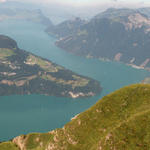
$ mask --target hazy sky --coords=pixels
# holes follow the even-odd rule
[[[130,4],[134,4],[132,3],[137,4],[143,4],[147,5],[145,4],[150,4],[150,0],[45,0],[45,2],[54,3],[58,2],[56,3],[58,3],[70,5],[79,6],[85,6],[96,5],[111,4],[128,4],[126,3]],[[44,3],[44,0],[43,1]]]
[[[132,8],[145,7],[150,7],[150,0],[0,0],[0,2],[10,1],[25,2],[36,4],[41,4],[36,7],[39,8],[44,12],[44,13],[52,18],[52,17],[56,18],[56,16],[67,19],[72,17],[73,16],[78,16],[82,18],[90,18],[99,13],[111,7],[117,8],[126,7]]]
[[[43,3],[43,4],[45,3],[58,4],[65,5],[69,5],[77,7],[78,5],[78,7],[85,6],[83,7],[87,6],[90,7],[88,6],[104,5],[108,4],[119,5],[128,5],[126,4],[133,5],[146,5],[144,6],[150,5],[150,0],[0,0],[1,2],[8,1],[19,1],[28,2]]]

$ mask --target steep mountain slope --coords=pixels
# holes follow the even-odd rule
[[[146,150],[150,149],[150,85],[146,84],[136,84],[121,89],[104,97],[92,107],[88,110],[80,114],[73,118],[71,122],[67,124],[61,129],[57,129],[48,133],[41,134],[37,133],[26,135],[22,135],[13,139],[13,140],[7,143],[0,143],[0,150],[4,150],[3,147],[11,146],[15,149],[26,150],[117,150]],[[7,150],[7,148],[4,149]]]
[[[25,50],[21,50],[17,47],[17,43],[12,39],[6,36],[0,35],[0,96],[4,95],[21,94],[33,94],[33,93],[49,95],[60,96],[75,97],[73,98],[81,97],[85,97],[92,96],[96,94],[100,93],[101,89],[99,82],[96,81],[87,77],[81,76],[51,62],[47,60],[30,53],[23,51]]]
[[[52,27],[51,25],[45,30],[48,34],[52,34],[56,36],[57,37],[64,37],[66,36],[75,34],[75,32],[79,30],[82,25],[85,24],[85,20],[81,20],[80,18],[73,18],[75,19],[65,21],[59,24]]]
[[[150,7],[146,7],[142,8],[137,9],[142,13],[148,16],[149,18],[150,16]]]
[[[143,68],[150,67],[150,53],[149,49],[150,45],[150,19],[146,15],[142,14],[139,10],[125,9],[113,9],[113,8],[99,14],[89,21],[80,26],[80,28],[75,31],[74,34],[70,34],[62,37],[55,43],[60,47],[64,49],[77,55],[80,55],[88,57],[92,57],[102,59],[106,59],[118,61],[133,65],[137,65]],[[62,31],[63,33],[63,28]]]

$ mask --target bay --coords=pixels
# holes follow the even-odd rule
[[[95,79],[100,81],[103,90],[101,94],[91,98],[75,99],[68,98],[38,95],[22,95],[24,96],[17,95],[0,97],[0,141],[8,140],[12,138],[21,134],[26,134],[32,132],[46,132],[58,128],[63,127],[63,125],[70,121],[73,116],[87,109],[97,102],[100,98],[124,86],[135,83],[138,83],[146,77],[150,75],[149,71],[135,69],[129,66],[127,66],[121,63],[113,62],[105,62],[95,59],[87,59],[83,57],[75,56],[55,46],[55,41],[58,40],[53,37],[48,35],[44,32],[45,26],[29,22],[23,21],[6,21],[0,23],[0,34],[8,35],[17,41],[19,47],[30,52],[48,59],[58,64],[79,74],[87,76]]]

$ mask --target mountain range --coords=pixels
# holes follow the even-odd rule
[[[150,68],[150,53],[149,49],[150,45],[150,19],[147,15],[150,8],[133,9],[123,8],[119,9],[111,8],[97,15],[90,20],[86,21],[79,18],[74,19],[66,21],[60,24],[53,27],[53,28],[49,27],[45,30],[48,34],[52,34],[59,38],[56,43],[57,46],[63,48],[63,49],[76,55],[84,56],[88,58],[95,58],[99,59],[104,60],[118,61],[126,63],[126,64],[141,68]]]
[[[31,21],[31,22],[43,24],[47,26],[53,26],[53,25],[50,19],[44,15],[40,9],[36,9],[22,8],[19,7],[17,8],[0,6],[0,22],[8,20],[16,20],[25,21],[23,20],[27,21]]]

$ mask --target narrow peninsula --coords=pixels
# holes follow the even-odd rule
[[[18,48],[17,43],[12,39],[6,36],[2,35],[0,35],[0,96],[3,96],[16,94],[20,95],[27,94],[39,94],[52,96],[65,97],[73,97],[71,98],[86,97],[93,96],[100,93],[101,91],[101,87],[98,81],[92,79],[87,77],[82,76],[72,72],[72,71],[68,70],[63,67],[51,62],[51,61],[42,58],[31,53],[25,51]]]

